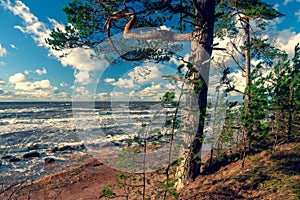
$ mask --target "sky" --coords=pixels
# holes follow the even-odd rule
[[[119,66],[113,66],[101,56],[97,58],[91,59],[89,55],[93,54],[93,50],[89,49],[73,49],[68,56],[63,58],[60,57],[61,53],[53,50],[45,43],[45,39],[54,27],[61,27],[67,22],[66,17],[61,8],[71,0],[49,0],[37,1],[23,0],[19,1],[5,0],[0,0],[0,23],[1,27],[0,36],[0,102],[7,101],[60,101],[101,100],[158,100],[166,91],[173,87],[168,81],[162,79],[162,77],[176,72],[176,68],[175,64],[178,64],[178,60],[172,59],[168,65],[151,63],[124,63]],[[292,56],[294,47],[300,40],[300,0],[269,0],[264,2],[272,4],[276,9],[285,14],[285,16],[275,20],[269,25],[273,33],[272,37],[276,37],[276,45],[287,52]],[[188,56],[188,52],[182,51],[182,56]]]

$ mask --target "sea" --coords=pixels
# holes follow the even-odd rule
[[[90,156],[89,146],[95,146],[100,143],[106,147],[116,148],[121,146],[125,146],[129,138],[141,133],[141,129],[145,131],[145,126],[151,126],[151,130],[158,130],[164,126],[169,117],[176,111],[170,106],[161,106],[159,102],[0,102],[0,184],[3,188],[15,182],[35,180],[50,173],[73,166]],[[29,156],[28,153],[39,154]]]
[[[49,174],[83,164],[84,160],[95,157],[95,153],[102,154],[107,151],[113,152],[129,145],[129,143],[144,144],[136,138],[143,138],[148,142],[152,144],[159,140],[159,143],[170,143],[170,136],[180,130],[181,123],[184,115],[181,108],[177,109],[171,105],[161,105],[160,102],[150,102],[140,101],[138,102],[0,102],[0,191],[16,183],[24,182],[28,183]],[[180,145],[187,141],[182,134],[177,134],[174,140]],[[154,155],[161,163],[161,156],[165,155],[169,147]],[[207,119],[205,131],[211,134],[213,131],[210,124],[211,120]],[[177,125],[173,127],[170,123],[176,113]],[[204,147],[210,150],[211,144],[205,144]],[[151,159],[149,165],[153,165]]]

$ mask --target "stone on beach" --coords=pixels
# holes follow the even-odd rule
[[[55,161],[55,159],[53,158],[45,158],[44,161],[46,164],[54,163]]]
[[[23,157],[23,159],[26,158],[40,157],[41,156],[39,152],[35,151],[31,152],[29,152],[24,154]]]
[[[68,151],[68,150],[72,151],[78,149],[83,150],[81,149],[86,149],[85,145],[84,144],[80,144],[80,145],[73,147],[69,145],[64,146],[60,147],[58,147],[50,148],[50,152],[53,153],[57,152],[58,151]]]
[[[18,162],[22,159],[15,157],[13,157],[9,159],[9,162]]]
[[[7,160],[10,162],[19,162],[21,159],[14,156],[8,155],[4,156],[3,155],[2,159]]]

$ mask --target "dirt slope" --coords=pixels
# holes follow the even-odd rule
[[[292,143],[279,146],[273,155],[266,151],[247,157],[246,162],[246,167],[242,170],[240,161],[235,162],[223,167],[218,171],[212,174],[200,176],[193,182],[183,188],[179,193],[179,197],[172,199],[199,200],[214,200],[247,199],[268,199],[277,200],[300,199],[300,143]],[[17,200],[28,199],[37,200],[42,199],[81,200],[96,199],[108,199],[107,197],[101,196],[101,191],[109,184],[113,185],[115,183],[117,171],[113,169],[109,168],[95,160],[89,160],[85,164],[66,171],[46,176],[30,185],[19,187],[5,191],[0,194],[0,199],[19,199]],[[122,194],[122,190],[117,187],[112,187],[113,191],[118,195]],[[119,197],[110,199],[127,199]]]

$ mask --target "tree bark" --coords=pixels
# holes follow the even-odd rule
[[[191,124],[193,126],[198,126],[192,143],[191,142],[190,151],[186,160],[185,169],[186,169],[185,178],[185,183],[195,180],[196,177],[200,175],[201,161],[201,152],[203,140],[204,126],[207,101],[208,87],[209,81],[210,61],[212,52],[213,38],[214,25],[215,17],[214,15],[215,11],[215,0],[197,0],[194,1],[196,9],[195,13],[196,17],[196,23],[197,25],[194,33],[195,39],[191,43],[191,61],[194,66],[196,70],[191,77],[192,83],[190,86],[192,92],[187,94],[187,103],[192,107],[196,105],[198,106],[198,113],[190,112],[187,113],[188,117],[187,123]],[[192,111],[196,109],[191,108]]]

